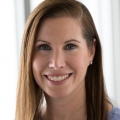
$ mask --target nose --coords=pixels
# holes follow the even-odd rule
[[[52,53],[49,64],[49,67],[55,69],[53,70],[58,70],[65,67],[66,63],[65,65],[65,60],[64,55],[62,51],[61,52],[59,51],[54,51],[56,52]]]

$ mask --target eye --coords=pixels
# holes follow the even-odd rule
[[[38,48],[40,50],[51,50],[51,47],[50,46],[46,44],[41,44],[43,45],[39,45]]]
[[[77,46],[73,44],[68,44],[63,48],[66,50],[71,50],[76,48]]]

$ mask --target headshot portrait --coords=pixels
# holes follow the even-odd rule
[[[120,120],[120,110],[119,106],[115,105],[108,94],[106,88],[106,84],[104,75],[103,64],[103,59],[102,42],[101,38],[98,33],[97,29],[91,14],[87,7],[80,1],[74,0],[44,0],[32,11],[27,19],[24,30],[22,40],[20,56],[19,76],[17,90],[16,109],[15,116],[15,120]]]

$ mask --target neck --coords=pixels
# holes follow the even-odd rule
[[[79,89],[77,90],[73,93],[73,94],[63,98],[51,98],[50,96],[46,95],[46,100],[47,104],[43,111],[42,112],[42,120],[86,120],[86,104],[85,89]]]

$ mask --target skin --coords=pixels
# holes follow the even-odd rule
[[[85,81],[85,77],[87,69],[93,59],[95,52],[95,39],[94,41],[94,45],[90,48],[88,48],[86,41],[83,37],[81,27],[77,20],[72,18],[66,17],[62,17],[58,18],[50,18],[43,21],[39,29],[35,43],[34,48],[33,62],[32,63],[33,74],[38,85],[42,88],[45,93],[46,100],[47,104],[45,108],[42,111],[42,112],[41,116],[42,120],[74,120],[86,120],[86,112]],[[70,75],[66,80],[54,82],[47,79],[48,76],[52,77],[54,76],[59,77],[57,76],[69,75],[70,73]]]

